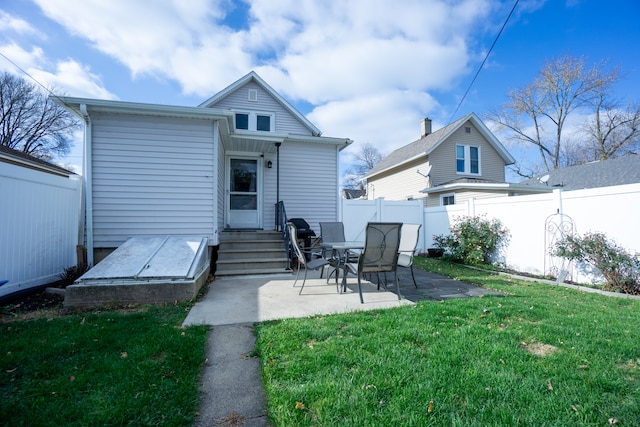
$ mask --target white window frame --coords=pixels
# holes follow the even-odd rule
[[[459,175],[469,175],[478,176],[482,175],[481,164],[482,166],[481,155],[481,147],[474,145],[456,144],[455,149],[455,161],[456,173]],[[476,148],[478,153],[478,172],[471,172],[471,148]],[[458,171],[458,166],[457,168],[459,158],[457,153],[458,151],[458,147],[464,147],[464,171]]]
[[[232,110],[234,114],[233,119],[234,124],[234,128],[236,132],[262,132],[275,133],[275,113],[269,112],[258,111],[242,110]],[[270,129],[267,131],[262,130],[260,131],[257,130],[257,120],[258,116],[266,116],[270,118]],[[237,129],[236,118],[236,114],[244,114],[248,115],[248,129]]]
[[[440,205],[443,206],[454,205],[455,203],[455,193],[445,193],[440,195]],[[444,201],[445,198],[450,198],[448,197],[453,197],[453,203],[449,204],[445,204]]]

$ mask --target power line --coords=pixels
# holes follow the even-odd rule
[[[31,75],[25,70],[9,58],[3,53],[0,50],[0,55],[15,67],[21,72],[27,76],[52,96],[59,100],[63,102],[58,95],[57,95],[48,88],[41,83]]]
[[[479,74],[483,67],[496,44],[514,11],[520,0],[516,0],[510,12],[506,18],[500,30],[487,53],[485,57],[472,80],[463,96],[458,104],[449,121],[446,125],[451,124],[452,121],[462,104],[476,80]]]

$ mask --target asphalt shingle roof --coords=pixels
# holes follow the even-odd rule
[[[540,177],[531,178],[521,182],[522,185],[558,187],[567,190],[573,190],[639,183],[640,183],[640,156],[631,154],[622,157],[592,162],[581,165],[573,166],[555,170],[548,172],[549,178],[545,184],[541,183]]]
[[[449,133],[450,130],[455,128],[470,118],[466,116],[450,124],[409,144],[399,148],[394,151],[387,156],[368,172],[365,176],[369,176],[397,165],[405,161],[426,153],[439,143],[442,138]]]

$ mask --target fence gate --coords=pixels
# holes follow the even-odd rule
[[[548,216],[545,221],[545,260],[544,271],[545,275],[555,277],[558,282],[562,282],[566,280],[573,281],[573,263],[563,258],[559,257],[553,255],[557,242],[561,240],[566,236],[572,236],[575,232],[575,224],[571,216],[559,213]]]

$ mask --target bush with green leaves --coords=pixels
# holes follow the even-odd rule
[[[502,249],[506,248],[510,237],[509,231],[497,218],[487,219],[485,215],[478,216],[465,216],[456,218],[450,229],[451,233],[447,235],[433,235],[436,247],[442,249],[447,257],[453,261],[472,265],[485,264],[493,264]]]
[[[606,237],[602,232],[590,232],[583,235],[568,235],[558,241],[554,251],[554,255],[591,266],[591,272],[601,274],[605,281],[604,288],[608,290],[636,295],[640,293],[640,260]]]

